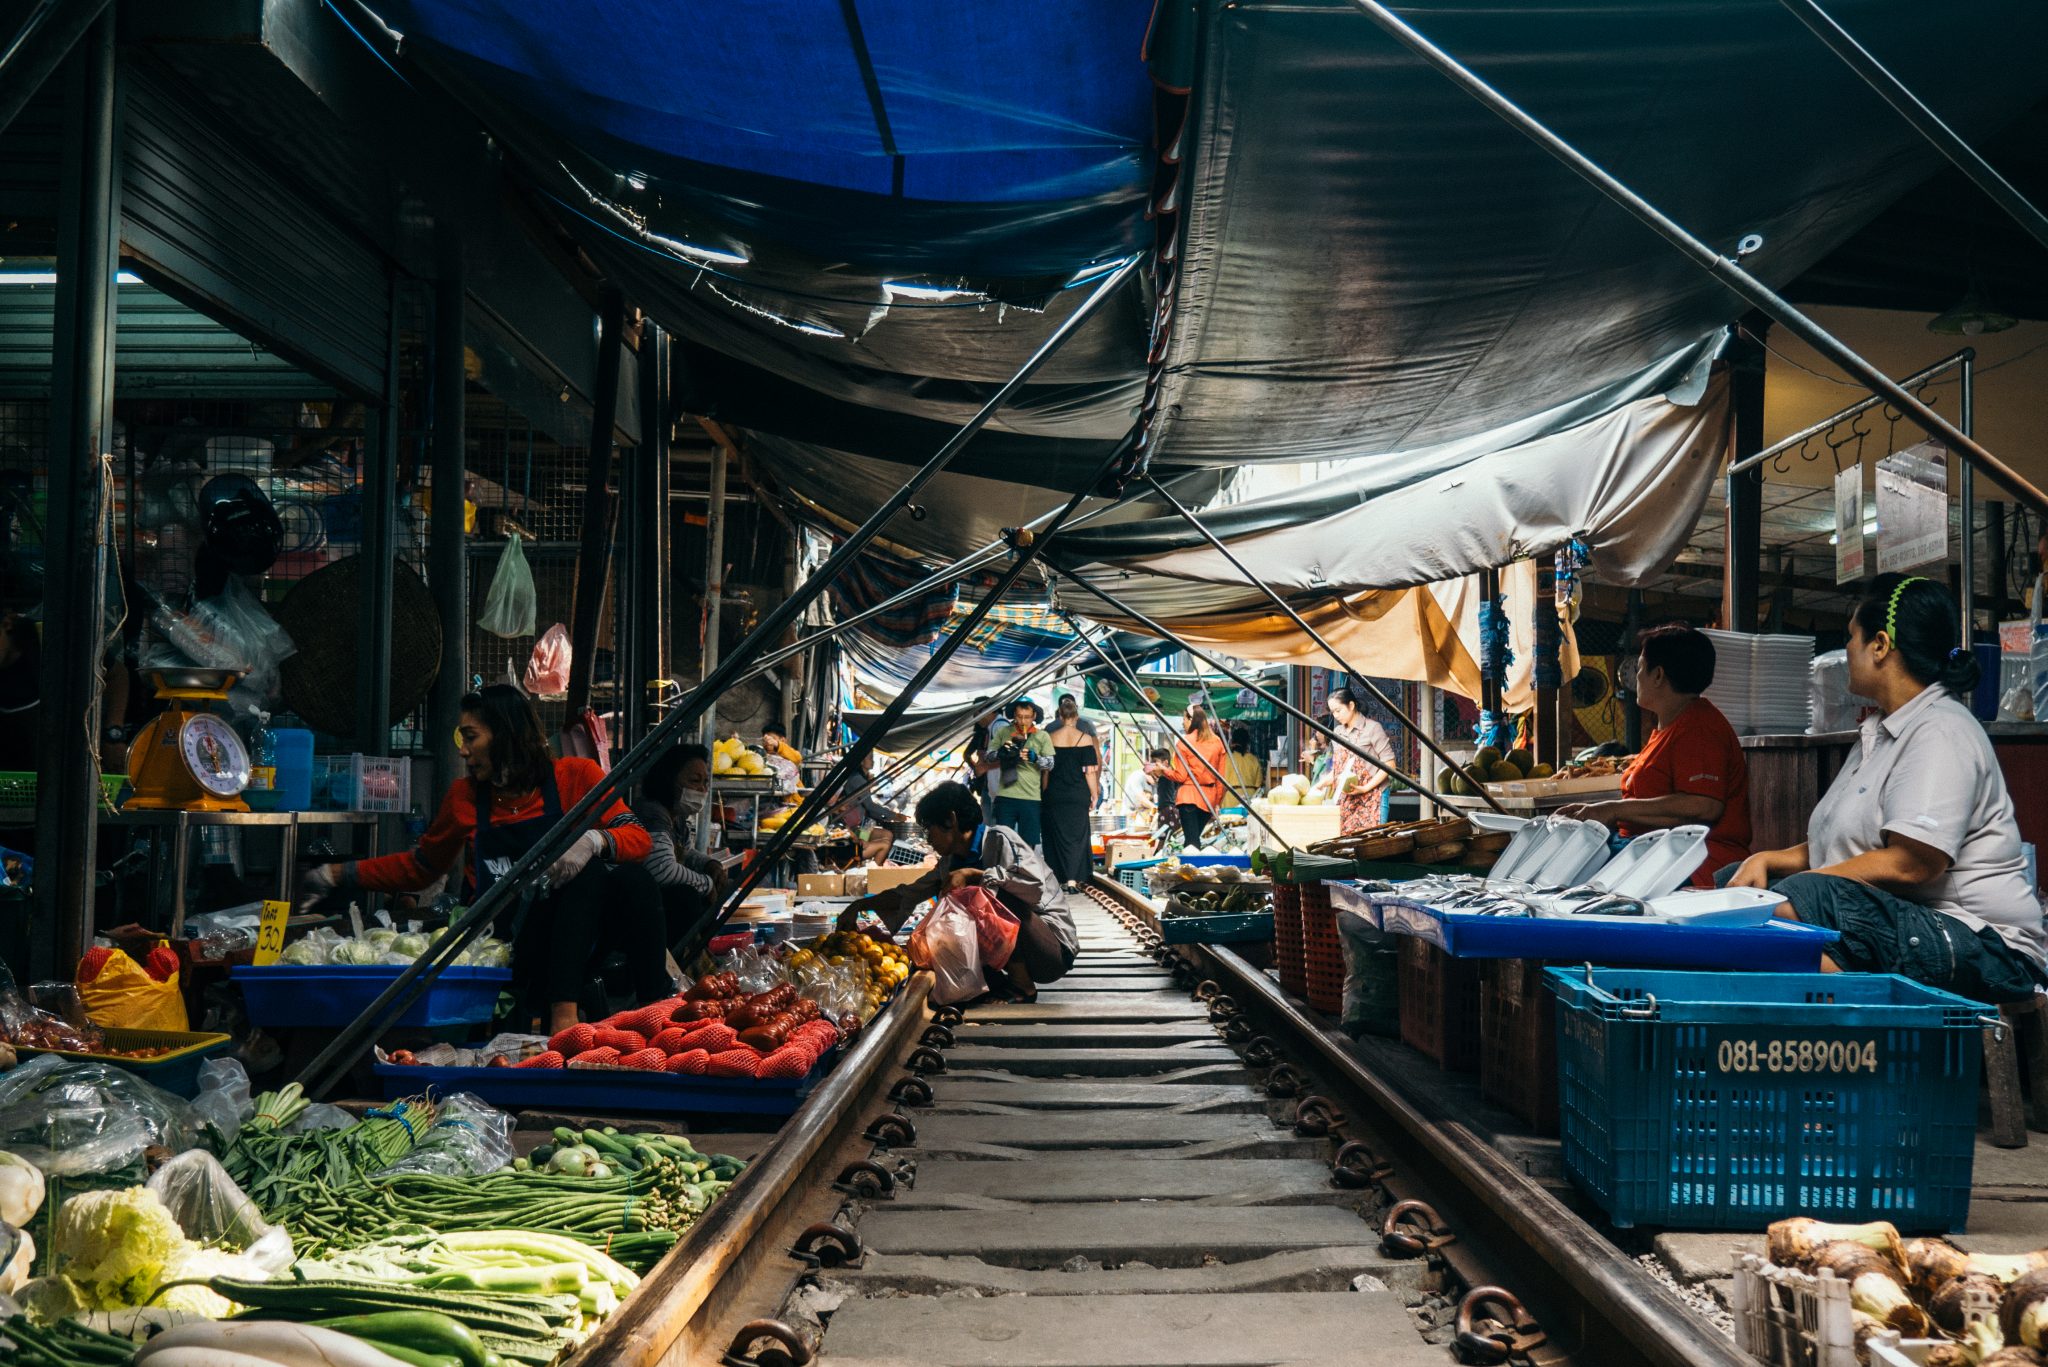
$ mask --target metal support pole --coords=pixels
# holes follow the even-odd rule
[[[1637,653],[1636,641],[1643,627],[1644,596],[1641,589],[1629,589],[1627,596],[1623,632],[1623,654]],[[1640,752],[1644,740],[1641,709],[1636,705],[1632,689],[1629,697],[1621,701],[1624,733],[1623,742],[1630,754]]]
[[[1484,714],[1500,719],[1504,706],[1503,679],[1491,671],[1482,671],[1480,706]],[[1502,597],[1499,571],[1494,567],[1481,572],[1481,600],[1498,610]],[[1483,744],[1487,739],[1483,734],[1479,738]]]
[[[386,367],[382,403],[367,410],[362,463],[363,522],[361,540],[357,635],[357,747],[363,754],[389,754],[391,718],[391,612],[394,578],[395,501],[401,403],[399,379],[400,283],[395,272],[390,278]]]
[[[442,224],[439,232],[432,357],[433,433],[428,563],[429,583],[442,628],[440,666],[429,697],[427,735],[437,792],[445,792],[464,772],[453,743],[462,699],[469,690],[468,638],[469,596],[465,522],[466,447],[465,276],[461,238],[453,224]]]
[[[1823,9],[1813,0],[1781,0],[1782,4],[1947,159],[2039,243],[2048,247],[2048,218]]]
[[[640,691],[641,715],[652,722],[651,702],[656,681],[666,679],[669,672],[669,604],[671,589],[671,460],[668,404],[671,349],[668,335],[650,319],[643,324],[639,382],[642,441],[640,463],[643,477],[638,485],[641,524],[640,551],[649,561],[643,582],[636,633],[642,638],[642,672],[631,681]]]
[[[1883,397],[1927,434],[1941,440],[2036,510],[2048,516],[2048,495],[1738,264],[1688,231],[1430,41],[1379,0],[1349,0],[1376,25],[1663,238],[1726,287],[1818,351],[1859,382]]]
[[[1967,460],[1959,461],[1958,492],[1961,522],[1961,543],[1959,549],[1959,616],[1961,645],[1968,650],[1975,640],[1975,597],[1976,573],[1974,471]],[[1958,425],[1964,433],[1974,434],[1974,360],[1966,359],[1961,363]],[[1997,622],[1992,623],[1993,640],[1997,639]]]
[[[1501,810],[1480,781],[1471,775],[1408,717],[1405,710],[1390,699],[1372,680],[1342,657],[1319,631],[1313,628],[1289,602],[1256,574],[1188,508],[1184,505],[1155,478],[1147,475],[1147,483],[1250,584],[1256,587],[1332,661],[1345,671],[1352,681],[1369,692],[1396,721],[1417,737],[1422,746],[1466,780],[1478,795],[1497,811]],[[1403,778],[1412,787],[1419,787],[1414,780]]]
[[[1153,619],[1070,570],[1055,566],[1055,572],[1102,601],[1116,613],[1136,623],[1160,639],[1173,642],[1192,656],[1281,708],[1304,726],[1349,751],[1390,778],[1419,789],[1417,780],[1380,760],[1333,728],[1323,726],[1297,705],[1233,668],[1222,659],[1190,644]]]
[[[708,676],[719,663],[722,616],[724,537],[725,532],[729,458],[723,445],[714,445],[709,466],[709,496],[706,507],[706,555],[703,578],[703,603],[700,617],[702,677]],[[707,710],[702,739],[708,744],[712,738],[715,724],[715,710]]]
[[[571,669],[567,695],[568,713],[572,719],[589,705],[595,663],[596,645],[611,557],[613,509],[609,491],[619,390],[624,301],[618,290],[606,290],[601,313],[598,359],[594,389],[592,426],[585,475],[584,505],[573,608]],[[620,673],[615,659],[614,677]]]
[[[119,120],[114,16],[102,13],[78,45],[66,74],[66,106],[58,212],[51,419],[39,737],[40,799],[37,805],[37,920],[49,933],[30,937],[33,972],[68,980],[92,933],[97,833],[108,504],[119,237]]]
[[[639,626],[639,604],[643,591],[643,563],[640,509],[645,493],[640,448],[621,450],[618,473],[618,502],[616,559],[618,572],[610,576],[616,591],[613,605],[616,714],[610,733],[615,744],[628,749],[639,739],[643,675]]]
[[[1122,444],[1089,482],[1076,491],[1042,533],[1015,532],[1017,555],[995,587],[940,641],[916,674],[842,755],[832,769],[822,776],[765,848],[759,851],[739,883],[729,892],[715,924],[722,925],[816,815],[829,806],[840,786],[859,769],[878,741],[898,719],[1016,583],[1102,478],[1107,476],[1126,449]]]
[[[1251,799],[1230,782],[1228,777],[1190,744],[1185,748],[1245,809],[1248,815],[1262,827],[1284,848],[1293,849],[1294,845],[1251,805]],[[1103,644],[1091,642],[1099,655],[1154,715],[1170,736],[1176,732],[1173,724],[1145,691],[1141,681],[1125,666],[1119,651],[1114,661]],[[1086,639],[1086,632],[1069,613],[1070,624]],[[1212,726],[1221,725],[1212,718]]]
[[[109,7],[109,0],[41,0],[15,33],[3,36],[6,46],[0,49],[0,133],[26,107]]]
[[[1763,445],[1766,353],[1760,330],[1755,336],[1738,333],[1729,350],[1733,420],[1729,466],[1725,487],[1723,628],[1731,631],[1752,632],[1757,629],[1760,607],[1761,511],[1764,472],[1760,462],[1746,463]]]
[[[1560,700],[1561,687],[1546,686],[1537,681],[1532,670],[1532,681],[1535,699],[1532,738],[1536,761],[1557,767],[1562,763],[1560,733],[1564,725]],[[1539,560],[1536,567],[1536,588],[1531,634],[1532,644],[1546,619],[1557,622],[1557,603],[1554,562]],[[1541,647],[1536,648],[1538,668],[1543,664]],[[1559,650],[1561,656],[1561,628]],[[1561,658],[1557,662],[1561,672]]]
[[[744,672],[744,665],[800,617],[831,580],[879,534],[886,522],[959,452],[967,442],[1107,299],[1144,259],[1135,253],[1098,282],[1088,297],[1026,362],[897,494],[881,505],[824,565],[749,633],[730,659],[687,694],[639,744],[625,754],[493,883],[428,951],[403,971],[305,1066],[301,1081],[312,1096],[324,1096],[362,1049],[410,1007],[445,969],[585,830],[598,809],[636,781],[666,745],[680,738],[719,694]],[[1078,492],[1043,534],[1047,536],[1086,495]],[[1122,443],[1101,469],[1105,476],[1127,449]],[[1014,574],[1031,558],[1043,537],[1036,537]],[[441,733],[452,739],[453,720]]]

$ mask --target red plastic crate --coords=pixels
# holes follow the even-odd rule
[[[1402,936],[1399,966],[1400,1035],[1403,1041],[1449,1071],[1472,1071],[1478,1067],[1480,1056],[1480,987],[1477,961],[1456,959],[1425,940]]]
[[[1479,1078],[1481,1094],[1548,1137],[1558,1134],[1558,1072],[1554,996],[1542,984],[1547,961],[1520,959],[1482,960],[1479,1019],[1480,1031]]]
[[[1283,990],[1299,999],[1306,996],[1306,985],[1300,884],[1276,883],[1274,890],[1274,965]]]
[[[1346,968],[1334,910],[1326,883],[1301,884],[1301,918],[1306,999],[1315,1010],[1334,1017],[1341,1016]]]

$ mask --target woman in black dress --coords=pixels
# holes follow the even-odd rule
[[[1054,746],[1054,767],[1046,781],[1042,800],[1043,846],[1048,865],[1066,888],[1074,889],[1092,873],[1092,836],[1090,815],[1099,798],[1100,753],[1093,730],[1080,718],[1078,704],[1073,694],[1058,697],[1055,725],[1049,733]]]

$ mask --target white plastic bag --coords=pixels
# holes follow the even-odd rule
[[[911,936],[909,951],[914,964],[934,973],[935,981],[930,1000],[941,1005],[967,1001],[987,991],[976,924],[970,913],[950,898],[942,900]]]
[[[242,1255],[270,1276],[282,1275],[295,1262],[295,1248],[289,1231],[266,1221],[254,1201],[243,1192],[213,1155],[202,1149],[191,1149],[169,1160],[148,1179],[147,1186],[169,1211],[187,1237],[204,1246]]]
[[[534,635],[536,628],[536,594],[532,572],[523,553],[523,537],[514,531],[508,537],[477,622],[479,629],[507,639]]]
[[[567,693],[571,664],[571,639],[567,630],[561,623],[551,626],[535,645],[523,680],[525,691],[532,696],[552,696]]]

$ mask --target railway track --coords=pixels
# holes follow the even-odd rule
[[[1261,972],[1220,947],[1162,947],[1145,902],[1101,880],[1077,911],[1083,952],[1070,976],[1042,990],[1038,1003],[926,1013],[923,974],[871,1027],[857,1048],[626,1308],[577,1354],[576,1364],[707,1363],[1079,1367],[1359,1362],[1424,1367],[1453,1362],[1738,1367],[1748,1359],[1619,1249],[1486,1145],[1389,1079],[1375,1076]]]

